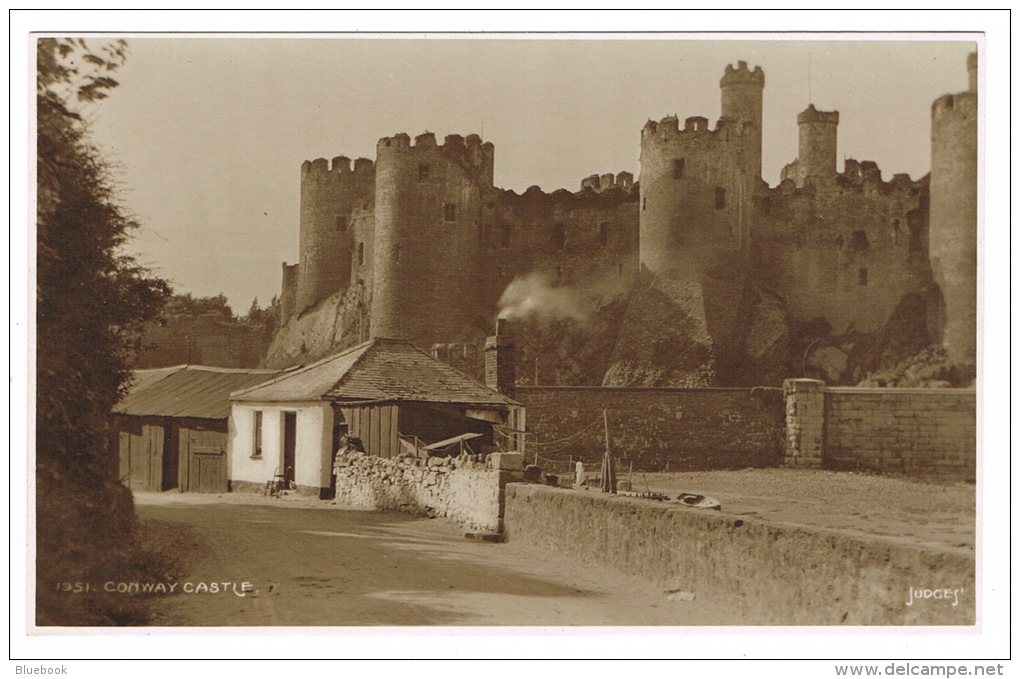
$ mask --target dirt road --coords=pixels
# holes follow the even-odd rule
[[[516,544],[498,544],[465,540],[463,530],[450,522],[342,508],[314,500],[275,500],[235,495],[215,496],[162,494],[136,496],[138,515],[153,527],[184,526],[189,536],[187,576],[178,580],[173,592],[156,598],[157,624],[163,626],[576,626],[754,624],[753,620],[738,618],[732,601],[696,595],[692,602],[673,597],[646,582],[575,562],[566,557]],[[256,591],[242,592],[246,581]]]

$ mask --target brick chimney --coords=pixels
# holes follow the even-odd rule
[[[505,334],[506,330],[506,319],[499,318],[496,322],[496,330],[495,335],[486,338],[484,347],[485,369],[485,384],[503,394],[512,398],[515,390],[514,344],[511,338]]]

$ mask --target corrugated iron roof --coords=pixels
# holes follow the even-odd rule
[[[326,398],[339,401],[391,401],[395,400],[492,406],[518,405],[515,401],[476,381],[419,349],[404,339],[375,338],[369,342],[301,369],[281,375],[269,383],[232,394],[232,400],[253,401],[306,401]]]
[[[230,413],[230,394],[234,391],[262,383],[277,374],[279,370],[230,369],[191,365],[157,369],[135,371],[133,383],[127,394],[114,409],[115,413],[144,416],[189,417],[216,419],[226,419]]]

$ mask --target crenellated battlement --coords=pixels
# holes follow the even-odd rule
[[[839,121],[839,111],[820,111],[815,108],[814,104],[809,104],[808,108],[798,114],[797,119],[798,125],[817,123],[817,124],[838,125]]]
[[[602,193],[611,190],[618,190],[626,192],[632,191],[635,186],[633,174],[627,171],[623,171],[615,175],[610,173],[600,175],[596,174],[591,175],[581,181],[581,193],[589,190],[598,193]]]
[[[757,66],[752,70],[749,69],[746,61],[738,61],[735,67],[731,64],[727,64],[725,72],[720,81],[720,86],[725,87],[736,84],[752,84],[764,87],[765,79],[764,73],[761,67]]]
[[[642,142],[659,142],[672,143],[685,138],[710,139],[727,141],[733,138],[756,133],[748,122],[735,120],[725,117],[718,118],[714,129],[709,126],[709,120],[702,116],[692,116],[685,119],[683,128],[680,127],[678,118],[674,115],[663,117],[659,122],[648,120],[642,129],[641,134]]]
[[[764,195],[798,196],[803,195],[814,195],[818,189],[825,185],[842,190],[851,189],[858,191],[874,191],[884,194],[895,193],[913,196],[921,180],[915,181],[906,173],[895,173],[890,181],[883,181],[881,170],[874,161],[859,161],[848,157],[844,162],[844,171],[833,176],[835,181],[815,176],[802,177],[802,184],[798,185],[795,179],[796,173],[796,161],[784,167],[780,183],[774,187],[766,187]]]
[[[372,160],[362,157],[352,161],[349,157],[341,155],[333,158],[331,162],[323,158],[318,158],[311,161],[307,160],[302,163],[302,175],[336,175],[340,176],[351,175],[362,177],[370,177],[374,175],[374,164]]]

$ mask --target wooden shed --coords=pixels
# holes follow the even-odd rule
[[[136,371],[130,391],[114,409],[112,427],[115,447],[118,451],[120,479],[134,491],[226,492],[228,475],[226,453],[229,428],[230,392],[271,379],[279,371],[235,369],[183,365],[169,368]]]

